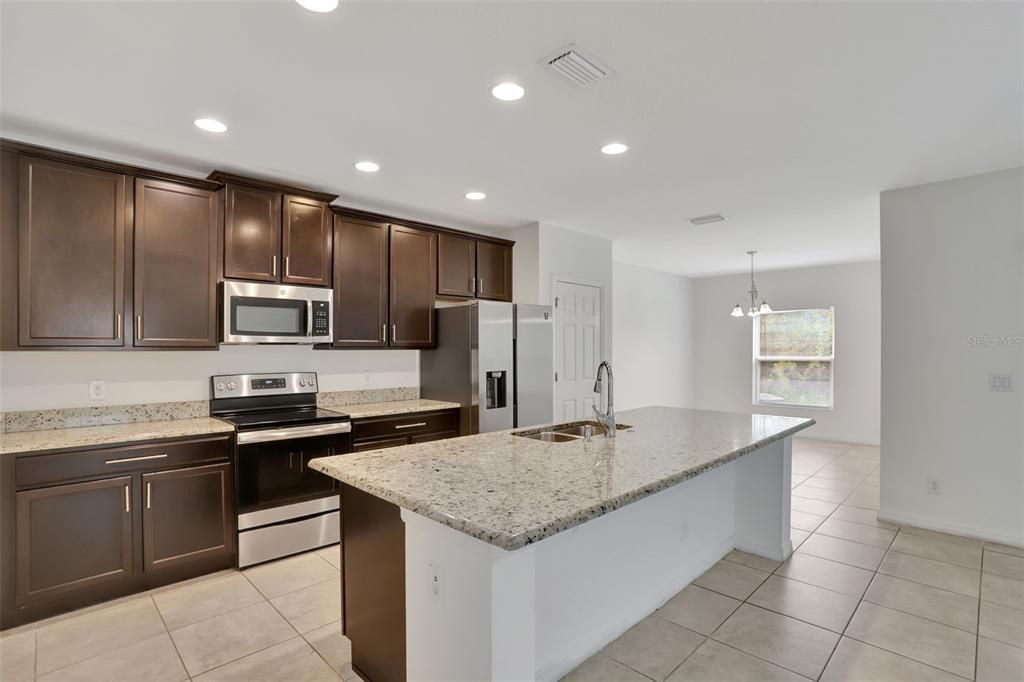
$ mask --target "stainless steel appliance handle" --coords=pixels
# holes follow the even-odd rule
[[[306,303],[307,309],[307,322],[306,337],[312,337],[313,333],[313,306],[312,301],[307,299]]]
[[[237,435],[237,441],[239,445],[254,443],[267,442],[351,432],[351,422],[346,422],[321,425],[312,425],[242,432]]]
[[[425,422],[417,422],[419,423],[399,424],[394,426],[395,429],[405,429],[409,428],[422,427],[428,424]]]

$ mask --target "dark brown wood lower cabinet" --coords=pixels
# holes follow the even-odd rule
[[[380,439],[353,444],[353,452],[357,452],[398,447],[410,444],[409,437],[404,436],[400,437]]]
[[[151,473],[142,475],[144,503],[143,523],[144,570],[149,571],[217,555],[230,555],[233,550],[233,486],[230,463],[219,464]]]
[[[20,605],[125,579],[133,574],[132,476],[120,477],[23,491],[16,493],[16,604]]]
[[[348,485],[342,485],[342,534],[343,632],[352,642],[352,666],[364,677],[375,682],[404,682],[406,675],[404,524],[398,507]]]

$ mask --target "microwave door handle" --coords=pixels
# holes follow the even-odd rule
[[[311,300],[307,299],[306,301],[307,311],[307,317],[306,336],[311,338],[313,334],[313,305]]]

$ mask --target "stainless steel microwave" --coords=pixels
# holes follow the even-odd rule
[[[222,286],[222,344],[308,344],[332,342],[333,318],[332,300],[334,290],[322,288],[225,280]]]

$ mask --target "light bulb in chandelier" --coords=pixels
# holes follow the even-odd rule
[[[738,302],[732,311],[731,316],[736,317],[743,317],[744,313],[740,304]]]
[[[766,314],[774,312],[767,302],[763,298],[759,310],[759,314]]]

